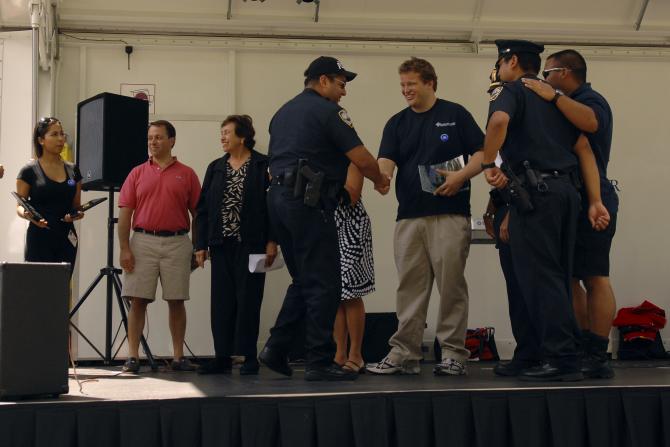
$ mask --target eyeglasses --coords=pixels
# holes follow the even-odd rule
[[[68,134],[61,131],[59,132],[53,132],[45,134],[44,138],[49,137],[54,137],[59,138],[61,137],[67,141],[69,139],[69,135]]]
[[[332,81],[336,83],[340,88],[345,89],[347,83],[338,79],[334,78],[330,78],[331,80]]]
[[[564,67],[556,67],[554,68],[547,69],[542,71],[542,76],[546,79],[549,75],[551,72],[560,71],[573,71],[569,69]]]

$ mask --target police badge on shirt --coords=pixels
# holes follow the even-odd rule
[[[353,128],[354,126],[352,121],[346,110],[342,108],[343,109],[339,110],[338,115],[342,121],[350,127]]]
[[[503,90],[503,86],[501,85],[492,90],[491,92],[489,101],[491,102],[495,101],[502,92]]]

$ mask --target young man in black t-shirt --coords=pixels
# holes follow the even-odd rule
[[[471,238],[470,217],[470,179],[481,171],[483,134],[469,112],[462,105],[436,98],[437,77],[431,64],[423,59],[413,58],[401,64],[399,70],[402,92],[409,106],[392,117],[385,126],[378,156],[381,172],[391,178],[397,166],[396,194],[399,204],[394,239],[395,260],[399,278],[396,310],[399,321],[398,329],[388,342],[392,348],[388,355],[378,363],[367,365],[367,371],[378,374],[416,374],[420,372],[419,362],[422,357],[421,346],[431,292],[435,279],[440,297],[436,333],[442,352],[442,360],[434,369],[435,375],[462,375],[466,373],[465,364],[470,352],[464,347],[468,312],[468,293],[464,273]],[[419,173],[421,169],[425,178],[427,166],[444,163],[459,156],[463,157],[464,168],[451,172],[437,171],[447,177],[432,193]]]

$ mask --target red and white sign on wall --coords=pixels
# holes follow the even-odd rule
[[[149,102],[149,114],[155,114],[155,84],[133,84],[121,83],[120,86],[120,94],[123,95],[145,100]]]

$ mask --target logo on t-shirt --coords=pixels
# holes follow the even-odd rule
[[[451,127],[456,125],[456,122],[446,122],[442,123],[438,121],[435,124],[436,127]]]
[[[73,186],[75,186],[76,182],[72,179],[68,179],[67,184],[72,187]]]
[[[440,139],[442,142],[446,142],[450,139],[449,138],[448,134],[444,133],[440,135]]]

